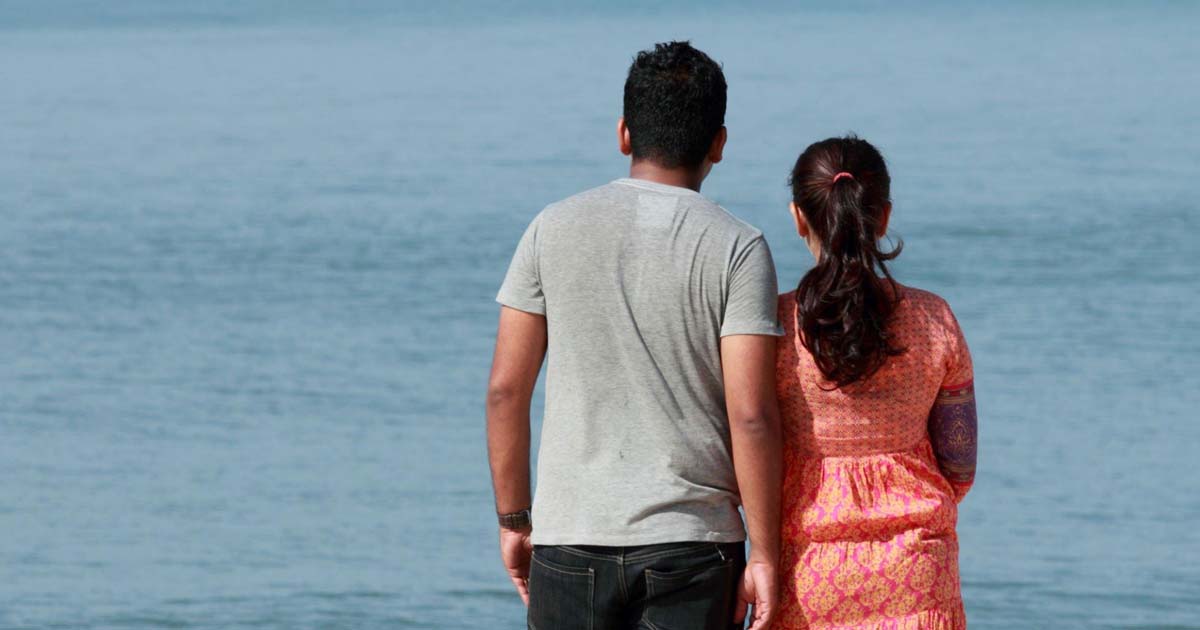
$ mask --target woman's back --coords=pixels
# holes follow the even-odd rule
[[[896,344],[905,351],[888,359],[878,371],[868,379],[837,389],[822,377],[811,354],[803,346],[796,331],[796,305],[794,293],[784,294],[780,300],[780,318],[788,334],[781,342],[778,356],[779,392],[787,442],[806,453],[832,456],[863,455],[901,451],[917,446],[927,435],[927,420],[940,390],[963,385],[970,381],[972,368],[969,354],[954,315],[944,300],[932,293],[908,287],[899,287],[900,300],[887,327]]]
[[[786,331],[778,350],[778,390],[784,439],[783,606],[776,628],[866,627],[965,628],[957,571],[956,504],[970,484],[953,485],[941,471],[927,429],[931,413],[948,396],[965,396],[973,376],[970,355],[949,305],[932,293],[900,286],[900,297],[887,328],[902,353],[891,357],[870,377],[837,389],[821,375],[798,330],[795,294],[781,295],[779,317]]]

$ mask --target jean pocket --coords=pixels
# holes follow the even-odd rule
[[[592,630],[593,607],[595,580],[594,569],[587,567],[574,567],[544,558],[545,554],[535,550],[531,561],[529,582],[530,602],[527,621],[530,630]]]
[[[644,573],[647,592],[647,600],[644,615],[646,621],[663,630],[677,629],[684,630],[728,628],[732,620],[735,590],[734,561],[714,548],[712,553],[684,559],[671,558],[668,567],[647,568]]]

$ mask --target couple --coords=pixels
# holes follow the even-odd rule
[[[501,557],[528,610],[528,626],[539,630],[640,628],[678,630],[741,627],[749,615],[752,628],[965,628],[957,563],[956,509],[975,477],[976,430],[971,357],[954,316],[942,298],[894,282],[885,264],[899,253],[880,249],[891,211],[888,170],[878,150],[858,138],[834,138],[808,146],[792,168],[790,212],[798,234],[817,261],[792,292],[777,296],[775,268],[763,235],[700,194],[701,182],[723,155],[726,85],[720,66],[686,42],[671,42],[637,54],[625,84],[623,117],[617,125],[619,150],[632,158],[629,176],[550,205],[534,219],[521,239],[497,299],[502,305],[487,402],[488,445],[499,520]],[[536,500],[531,503],[529,410],[535,384],[545,356],[549,356]]]

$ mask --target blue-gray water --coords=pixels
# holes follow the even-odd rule
[[[982,421],[981,473],[960,517],[963,591],[972,628],[1200,628],[1200,472],[1200,317],[1197,178],[1200,172],[1200,8],[1195,3],[1024,5],[968,9],[949,4],[772,5],[751,10],[678,2],[651,11],[633,3],[587,12],[528,2],[490,9],[464,3],[36,3],[0,3],[0,628],[518,628],[523,611],[497,561],[481,407],[497,308],[491,300],[522,227],[544,204],[626,172],[613,138],[625,70],[633,52],[658,40],[686,36],[724,63],[730,87],[729,146],[704,191],[768,233],[785,289],[806,269],[810,257],[791,233],[784,180],[795,155],[810,141],[853,130],[881,146],[894,168],[895,230],[908,244],[896,267],[901,280],[943,293],[956,309],[974,350]]]

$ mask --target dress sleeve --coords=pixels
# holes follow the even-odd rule
[[[502,285],[495,300],[505,306],[526,312],[541,315],[546,315],[546,306],[540,276],[538,258],[538,235],[542,215],[538,215],[530,224],[520,240]]]
[[[978,436],[978,425],[974,389],[972,360],[962,331],[953,315],[947,307],[946,335],[945,376],[929,417],[929,434],[941,470],[954,489],[956,501],[961,501],[973,484],[976,468]]]

